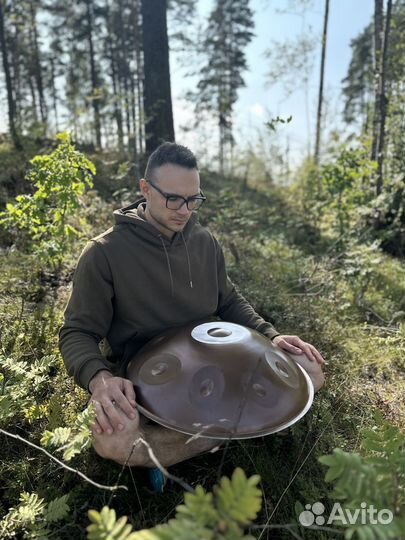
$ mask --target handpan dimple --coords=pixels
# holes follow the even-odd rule
[[[272,384],[271,380],[267,379],[258,371],[254,371],[252,372],[247,372],[242,374],[242,392],[246,397],[247,401],[251,401],[263,407],[268,408],[274,407],[280,397],[280,393],[277,387]]]
[[[223,373],[219,370],[217,366],[209,365],[202,368],[194,374],[190,382],[188,393],[189,401],[196,407],[204,409],[216,407],[223,395],[225,384]]]
[[[265,351],[265,360],[270,368],[277,376],[279,381],[293,388],[298,388],[300,384],[300,373],[298,368],[294,361],[283,351],[279,350],[275,351]]]
[[[253,383],[252,386],[253,391],[256,393],[259,398],[263,398],[265,397],[267,393],[264,387],[259,383]]]
[[[312,403],[314,391],[309,375],[286,353],[272,344],[268,338],[251,329],[232,323],[217,321],[199,324],[190,324],[182,328],[173,328],[157,336],[140,349],[128,364],[127,376],[134,384],[139,407],[142,414],[166,427],[188,434],[219,439],[256,437],[277,432],[297,422],[309,409]]]
[[[181,370],[181,363],[178,357],[169,353],[161,353],[150,358],[141,368],[139,372],[139,378],[148,385],[159,385],[167,383],[177,377]]]
[[[201,383],[200,388],[200,395],[204,397],[207,397],[211,395],[214,389],[215,385],[214,381],[212,379],[208,378]]]

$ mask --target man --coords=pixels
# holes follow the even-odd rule
[[[200,188],[200,181],[196,158],[189,149],[174,143],[163,143],[150,157],[140,187],[144,199],[114,213],[115,225],[89,243],[81,255],[73,281],[73,289],[65,314],[65,322],[60,331],[60,348],[68,371],[82,387],[89,391],[96,410],[96,422],[94,428],[94,447],[101,456],[128,465],[154,467],[144,443],[134,445],[134,441],[145,440],[162,465],[168,466],[209,450],[217,443],[209,439],[199,439],[186,443],[188,436],[147,422],[138,413],[133,385],[125,376],[125,365],[142,345],[165,329],[216,317],[256,329],[286,351],[301,355],[300,363],[309,374],[317,390],[323,384],[322,357],[315,347],[296,336],[280,335],[271,324],[263,320],[237,291],[227,275],[221,247],[208,230],[199,225],[196,213],[205,200]],[[110,362],[102,355],[99,345],[105,338],[111,349]]]

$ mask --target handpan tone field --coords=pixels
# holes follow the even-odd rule
[[[140,411],[149,418],[166,427],[188,434],[220,439],[237,438],[252,438],[277,432],[295,423],[309,410],[313,400],[313,386],[308,374],[283,351],[272,344],[269,339],[251,329],[232,323],[219,321],[199,324],[169,330],[148,342],[129,363],[127,376],[134,384]]]

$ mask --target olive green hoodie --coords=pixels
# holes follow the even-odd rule
[[[144,219],[145,202],[141,200],[114,212],[115,226],[89,242],[80,257],[73,281],[72,293],[65,312],[65,320],[59,334],[59,345],[68,373],[86,390],[90,380],[98,371],[111,368],[114,364],[119,368],[141,346],[155,335],[170,327],[181,326],[191,322],[211,319],[216,317],[253,328],[271,338],[278,334],[272,325],[261,318],[237,290],[227,275],[222,249],[210,232],[198,223],[194,213],[182,233],[176,233],[170,241]],[[101,352],[99,344],[105,337],[113,354],[108,360]]]

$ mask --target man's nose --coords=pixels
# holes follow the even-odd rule
[[[189,213],[190,212],[187,207],[187,205],[185,202],[178,210],[177,212],[183,215],[185,215]]]

